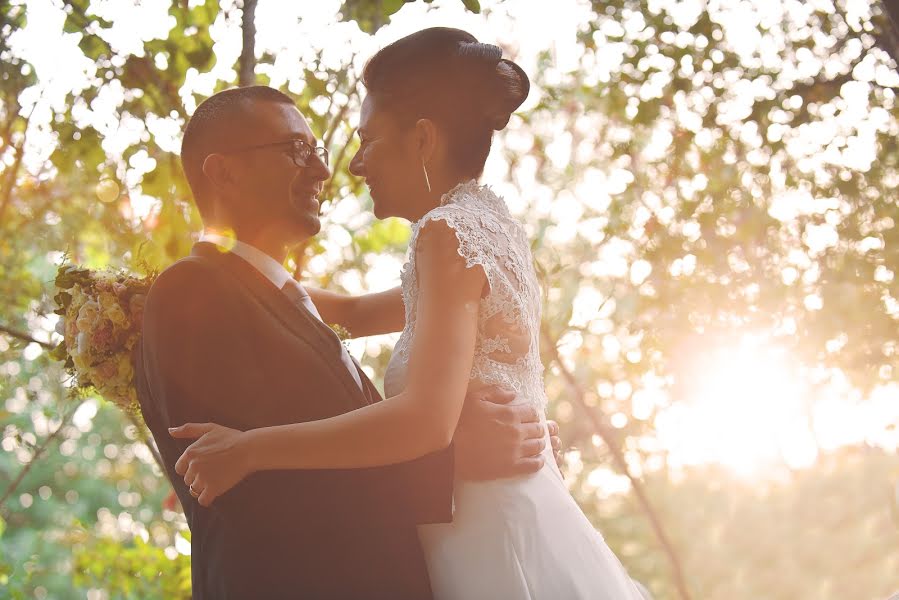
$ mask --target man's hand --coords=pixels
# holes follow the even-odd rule
[[[546,431],[535,408],[529,404],[510,404],[515,398],[515,393],[493,387],[476,390],[467,395],[454,440],[456,472],[461,480],[489,480],[526,475],[537,471],[545,465],[542,453],[546,444]],[[557,438],[551,441],[553,448],[561,448],[561,442]],[[550,426],[558,430],[554,422]]]
[[[560,429],[558,423],[551,420],[547,420],[547,426],[550,437],[551,444],[555,461],[560,470],[564,467],[564,457],[562,451],[562,445],[560,435]]]

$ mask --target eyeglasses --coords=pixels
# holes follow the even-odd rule
[[[303,140],[298,139],[251,146],[228,151],[227,153],[237,153],[264,148],[284,146],[290,146],[289,153],[294,163],[298,167],[309,167],[308,161],[314,153],[324,165],[328,165],[329,157],[329,153],[327,149],[322,146],[312,146]]]

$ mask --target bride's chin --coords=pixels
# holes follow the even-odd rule
[[[391,216],[383,207],[380,203],[374,203],[373,206],[372,211],[375,217],[379,219],[383,219],[387,218]]]

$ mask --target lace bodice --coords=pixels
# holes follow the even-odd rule
[[[419,233],[429,222],[442,220],[454,231],[459,244],[458,251],[469,268],[479,266],[484,270],[490,290],[480,300],[476,344],[471,376],[472,380],[488,385],[493,384],[514,390],[522,398],[540,409],[545,408],[546,398],[543,386],[543,368],[539,354],[540,294],[528,241],[521,225],[511,215],[503,200],[486,186],[480,186],[473,180],[457,186],[443,197],[440,205],[429,212],[413,225],[408,258],[401,275],[403,297],[405,306],[405,327],[397,343],[385,376],[385,392],[388,397],[401,392],[405,385],[406,368],[415,330],[419,292],[415,256]]]

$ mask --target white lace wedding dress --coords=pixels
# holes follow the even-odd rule
[[[436,600],[599,600],[604,599],[627,600],[642,598],[618,560],[571,497],[556,466],[547,440],[545,467],[531,476],[487,482],[455,482],[453,523],[418,527]],[[490,290],[480,301],[477,340],[471,376],[474,386],[496,384],[517,391],[517,401],[531,403],[543,415],[546,403],[539,350],[540,296],[528,241],[521,226],[510,214],[503,201],[488,188],[470,180],[447,193],[440,204],[413,226],[408,261],[401,272],[406,322],[384,377],[387,398],[403,391],[408,359],[416,324],[417,282],[415,251],[419,231],[431,221],[442,220],[455,231],[461,255],[469,267],[480,266],[486,275]]]

